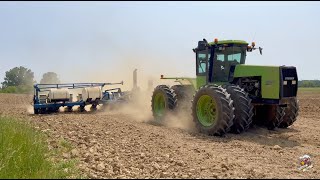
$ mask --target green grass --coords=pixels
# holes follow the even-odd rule
[[[0,179],[9,178],[19,179],[21,178],[26,179],[35,178],[40,179],[64,178],[78,178],[80,177],[75,177],[78,172],[75,168],[77,162],[76,160],[62,161],[57,160],[61,153],[70,151],[71,145],[64,141],[62,146],[53,150],[49,150],[46,141],[46,135],[33,129],[31,125],[23,121],[9,117],[4,117],[0,116]]]
[[[299,87],[298,90],[298,96],[303,95],[314,96],[316,94],[320,94],[320,88],[314,87]]]
[[[298,87],[298,92],[320,92],[320,87]]]

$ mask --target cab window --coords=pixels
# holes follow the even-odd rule
[[[206,74],[207,69],[208,59],[210,58],[210,53],[209,53],[207,58],[209,58],[207,59],[206,60],[206,55],[207,51],[200,51],[198,52],[197,53],[197,74]]]
[[[239,63],[240,65],[241,57],[241,53],[234,53],[236,54],[232,54],[228,55],[228,61],[235,62],[235,63]]]
[[[217,54],[217,60],[220,61],[224,62],[224,54]]]
[[[213,66],[213,80],[223,82],[228,81],[229,71],[231,67],[231,66],[244,63],[244,59],[245,55],[244,47],[233,46],[231,47],[220,47],[215,50],[215,58]]]

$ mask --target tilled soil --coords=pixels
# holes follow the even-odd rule
[[[320,158],[319,154],[320,150],[320,93],[311,92],[299,94],[300,114],[297,121],[287,129],[278,129],[270,131],[262,127],[251,127],[248,132],[240,134],[228,134],[224,137],[212,137],[196,133],[191,129],[178,126],[161,126],[153,124],[149,120],[150,110],[137,109],[134,113],[130,111],[105,111],[77,113],[70,113],[64,112],[45,115],[32,115],[31,96],[24,95],[0,94],[0,115],[11,115],[28,119],[37,127],[50,135],[49,146],[53,149],[58,139],[63,138],[70,142],[74,148],[69,155],[63,158],[79,158],[79,170],[90,178],[319,178],[320,171],[319,166]],[[304,172],[298,170],[298,158],[305,154],[310,155],[314,164],[313,168]]]

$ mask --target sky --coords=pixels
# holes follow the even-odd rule
[[[0,2],[0,82],[2,82],[6,71],[17,66],[23,66],[32,70],[35,76],[35,80],[39,82],[43,74],[50,71],[56,72],[62,82],[70,83],[75,82],[117,82],[124,79],[131,79],[133,69],[138,68],[138,77],[160,77],[160,73],[166,76],[195,76],[195,55],[192,50],[197,46],[197,42],[205,38],[212,42],[215,38],[244,40],[250,43],[254,41],[257,47],[263,47],[263,56],[257,50],[248,54],[246,64],[261,65],[279,65],[296,66],[299,79],[320,79],[320,60],[317,54],[320,38],[320,2],[276,2],[231,2],[173,2],[169,1],[147,2],[131,2],[127,1],[119,2],[92,2],[88,1],[70,2],[66,1],[62,2],[11,2]]]

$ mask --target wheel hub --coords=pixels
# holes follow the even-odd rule
[[[163,94],[161,93],[157,93],[155,96],[154,100],[154,104],[153,108],[156,115],[156,116],[160,117],[163,116],[165,109],[166,105],[165,102],[165,98]]]
[[[216,104],[215,100],[210,96],[208,95],[203,95],[198,99],[197,106],[197,115],[198,119],[203,126],[210,126],[215,123],[216,117],[217,117]]]

